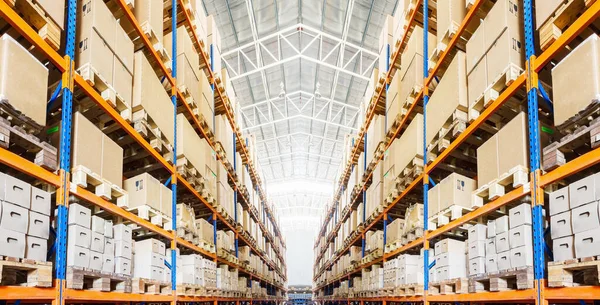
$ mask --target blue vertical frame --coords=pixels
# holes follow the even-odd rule
[[[172,14],[171,18],[172,34],[172,52],[173,56],[172,61],[172,76],[176,81],[177,73],[177,0],[172,0]],[[174,166],[173,178],[171,180],[172,202],[172,228],[173,232],[176,232],[177,224],[177,213],[176,209],[177,195],[177,181],[176,170]],[[177,98],[175,89],[176,87],[176,83],[172,89],[171,98],[174,108],[174,134],[173,155],[172,160],[174,165],[176,164],[177,154]],[[176,242],[174,238],[171,243],[171,278],[172,290],[176,291],[176,276],[177,272],[176,255]]]
[[[423,268],[424,284],[424,291],[428,291],[429,277],[429,242],[427,238],[428,224],[428,198],[429,182],[427,168],[427,148],[426,131],[427,113],[426,109],[429,99],[429,94],[426,81],[429,76],[428,53],[428,32],[429,28],[428,19],[428,0],[423,0],[423,55],[423,74],[424,78],[423,82],[424,86],[423,103],[423,165],[425,174],[423,178],[423,202],[424,216],[423,225],[425,236],[423,251],[424,269]]]

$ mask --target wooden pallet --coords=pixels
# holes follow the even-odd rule
[[[422,296],[424,293],[424,286],[421,284],[408,284],[406,285],[401,285],[395,288],[394,292],[394,296]]]
[[[430,228],[433,229],[441,227],[449,223],[450,221],[455,220],[465,215],[473,210],[472,208],[462,206],[458,205],[453,205],[448,207],[429,218]]]
[[[428,162],[433,162],[437,157],[440,154],[449,147],[452,142],[466,129],[468,122],[468,118],[467,109],[457,108],[453,113],[446,121],[428,146]]]
[[[429,282],[429,294],[434,295],[462,294],[468,293],[469,282],[467,278],[455,278],[457,279],[452,279],[436,282]]]
[[[143,294],[166,295],[171,295],[171,282],[166,282],[148,279],[140,278],[133,278],[132,281],[132,293]]]
[[[579,156],[583,152],[589,151],[600,146],[600,117],[597,112],[600,110],[600,101],[594,101],[584,110],[564,124],[562,125],[562,129],[569,133],[558,141],[554,142],[543,149],[543,160],[542,164],[545,171],[549,171],[558,167]],[[596,117],[590,121],[586,118]]]
[[[469,278],[469,293],[484,292],[492,292],[514,290],[521,290],[533,288],[534,282],[533,267],[524,267],[522,268],[514,269],[474,276]]]
[[[423,237],[424,233],[424,231],[423,227],[415,227],[404,233],[404,234],[401,238],[401,240],[403,244],[407,244],[419,238]]]
[[[104,75],[99,74],[97,69],[90,64],[92,63],[87,63],[80,67],[77,72],[89,85],[93,87],[110,106],[116,110],[124,120],[131,123],[132,112],[131,108],[121,95],[117,93],[111,84],[112,80],[107,80]],[[96,103],[87,98],[81,105],[83,109],[91,107],[96,107]]]
[[[205,289],[203,286],[192,284],[180,284],[176,286],[177,294],[177,295],[190,296],[203,296],[205,293]]]
[[[71,171],[72,172],[71,176],[73,184],[92,191],[98,196],[115,204],[119,207],[128,208],[128,195],[126,191],[117,185],[103,178],[98,174],[93,172],[83,165],[78,165],[73,167]]]
[[[170,229],[165,227],[165,224],[171,223],[171,218],[163,213],[147,205],[143,205],[132,208],[127,208],[127,210],[135,214],[139,217],[143,219],[147,220],[156,225],[162,228]]]
[[[389,253],[392,252],[401,247],[404,245],[400,239],[397,240],[392,242],[387,243],[385,246],[385,253]]]
[[[391,182],[392,186],[390,193],[386,196],[385,200],[388,205],[395,200],[396,197],[406,189],[423,171],[423,160],[420,156],[416,156],[402,171],[395,179]]]
[[[507,173],[502,174],[500,177],[484,185],[476,190],[472,194],[472,207],[475,208],[481,207],[486,203],[502,196],[512,189],[522,186],[528,185],[529,179],[529,168],[520,165],[513,168]]]
[[[157,53],[161,61],[166,68],[168,73],[171,73],[172,62],[168,52],[158,38],[159,36],[162,37],[162,33],[156,33],[152,28],[148,20],[140,25],[141,28],[144,35],[148,38],[154,49]]]
[[[44,41],[53,49],[57,51],[60,49],[61,41],[61,35],[62,31],[58,24],[47,14],[41,6],[37,4],[37,1],[31,0],[3,0],[12,8],[29,24],[33,27]]]
[[[16,286],[39,287],[52,287],[53,281],[52,262],[44,262],[27,259],[17,258],[5,256],[0,256],[0,285],[5,286]]]
[[[442,32],[442,37],[441,41],[438,41],[436,47],[433,51],[429,59],[429,72],[432,73],[433,69],[437,64],[442,54],[446,50],[448,45],[452,39],[458,31],[460,24],[452,21],[449,28],[443,33]]]
[[[132,293],[132,284],[131,277],[119,274],[90,270],[86,268],[68,267],[66,277],[66,285],[68,289],[87,290],[109,292],[115,292]]]
[[[600,285],[599,279],[600,265],[600,256],[593,257],[589,257],[556,262],[548,262],[548,287],[570,287],[584,285],[593,285],[595,286]]]
[[[597,0],[564,0],[562,4],[557,9],[544,23],[539,29],[540,47],[542,51],[545,50],[561,36],[563,31],[569,26],[588,8]]]
[[[176,167],[179,174],[187,180],[194,188],[197,192],[201,193],[205,188],[204,184],[205,180],[201,173],[192,165],[188,158],[182,156],[178,156],[176,163]]]
[[[22,120],[10,115],[13,111],[7,111],[7,109],[12,109],[15,111],[6,100],[0,100],[0,111],[2,116],[0,116],[0,147],[11,150],[13,152],[20,155],[25,158],[31,160],[37,165],[54,172],[58,166],[58,153],[56,148],[50,144],[41,140],[35,135],[28,132],[24,124]],[[27,118],[23,115],[20,115],[21,118]],[[12,119],[10,120],[4,117],[7,116]]]
[[[478,98],[476,98],[474,103],[469,107],[469,122],[475,121],[485,109],[487,109],[499,96],[503,90],[509,86],[523,73],[523,69],[513,64],[510,64],[496,77]]]
[[[197,245],[201,248],[211,253],[215,253],[215,245],[211,242],[207,242],[199,238],[198,243]]]
[[[154,121],[148,114],[144,109],[138,109],[134,111],[132,117],[132,124],[134,128],[144,139],[148,141],[151,146],[158,152],[168,161],[172,160],[173,149],[172,145]]]

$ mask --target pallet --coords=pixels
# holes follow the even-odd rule
[[[474,276],[469,278],[469,293],[486,292],[492,292],[529,289],[533,288],[534,284],[533,267],[525,267],[521,268],[513,268],[509,270]]]
[[[600,101],[594,101],[584,110],[563,125],[563,130],[567,131],[567,135],[563,137],[558,141],[554,142],[543,149],[543,160],[542,164],[545,171],[549,171],[565,164],[569,161],[579,156],[581,151],[588,151],[600,146],[600,116],[597,116],[597,111],[600,110]],[[594,116],[594,120],[588,121],[586,118]]]
[[[207,242],[199,238],[197,246],[211,253],[216,253],[215,246],[213,243]]]
[[[201,192],[205,189],[204,185],[205,179],[200,173],[191,163],[186,157],[182,156],[178,156],[176,163],[176,167],[177,171],[181,176],[185,178],[187,182],[191,184],[198,193],[203,193]]]
[[[413,228],[407,232],[401,237],[401,241],[403,244],[407,244],[415,240],[424,236],[424,229],[421,227],[416,227],[414,228]]]
[[[588,8],[597,0],[564,0],[562,4],[557,9],[544,23],[539,29],[540,48],[543,51],[550,47],[562,34],[563,31],[569,26]]]
[[[192,284],[180,284],[176,286],[177,294],[177,295],[190,296],[203,296],[205,293],[205,289],[203,286]]]
[[[474,209],[458,205],[453,205],[448,207],[429,218],[430,228],[435,229],[443,226],[447,224],[451,221],[455,220],[465,215]]]
[[[503,90],[509,86],[523,73],[523,69],[511,63],[506,69],[496,77],[478,98],[476,98],[474,103],[469,107],[469,122],[475,121],[485,109],[487,109],[499,96]]]
[[[600,256],[596,256],[592,257],[588,257],[556,262],[548,262],[548,287],[570,287],[584,285],[593,285],[595,286],[600,285],[599,279],[600,265]]]
[[[153,224],[162,228],[171,229],[170,227],[165,227],[165,224],[169,224],[171,222],[171,218],[163,213],[147,205],[142,205],[134,208],[127,208],[128,211],[133,213],[137,215],[137,216],[141,218],[149,221]]]
[[[520,165],[513,168],[507,173],[503,174],[498,178],[484,185],[476,190],[472,194],[472,207],[475,208],[481,207],[486,203],[502,196],[507,193],[508,190],[520,187],[521,186],[527,186],[529,181],[529,168]]]
[[[118,94],[111,84],[111,80],[107,80],[104,76],[99,74],[96,68],[92,67],[91,63],[86,63],[76,71],[89,85],[93,87],[108,104],[117,111],[122,118],[127,122],[131,122],[132,114],[132,109],[120,94]],[[96,107],[96,103],[90,100],[81,104],[83,108]]]
[[[442,42],[438,41],[436,47],[433,51],[429,59],[429,72],[431,73],[438,62],[441,56],[446,50],[448,45],[452,39],[458,31],[460,24],[455,22],[452,22],[449,28],[443,33],[442,32],[442,37],[441,41]]]
[[[61,35],[62,31],[58,24],[47,14],[41,6],[37,4],[37,1],[31,0],[3,0],[12,8],[29,24],[35,29],[40,36],[53,50],[58,51],[61,45]]]
[[[153,148],[165,158],[169,163],[173,158],[173,149],[172,145],[155,123],[154,121],[147,113],[144,109],[138,109],[133,112],[132,119],[133,127],[150,145]]]
[[[83,165],[78,165],[73,167],[71,177],[72,183],[85,189],[91,190],[98,196],[117,205],[124,208],[128,207],[128,195],[125,190],[113,183],[103,178],[98,174],[93,172]]]
[[[16,119],[10,120],[5,118],[4,115],[7,115],[6,109],[11,105],[5,100],[0,100],[0,112],[3,114],[0,117],[0,147],[10,150],[28,159],[33,159],[33,163],[46,169],[54,172],[58,166],[58,153],[56,148],[50,144],[41,140],[35,135],[31,134],[21,125],[17,125],[22,120]]]
[[[463,109],[457,108],[447,120],[428,146],[428,163],[436,159],[438,155],[448,148],[453,141],[466,129],[468,122],[468,118],[467,109]]]
[[[423,171],[423,160],[420,156],[416,156],[402,171],[391,183],[393,185],[390,193],[386,196],[385,200],[388,205],[392,203],[398,195],[404,191]]]
[[[85,268],[73,267],[68,267],[66,277],[66,287],[70,289],[95,291],[132,293],[132,284],[131,277],[123,275],[112,273],[98,271]]]
[[[395,288],[394,292],[394,296],[422,296],[424,293],[424,285],[420,284],[408,284],[406,285],[401,285]]]
[[[132,281],[132,293],[143,294],[166,295],[171,295],[171,282],[166,282],[148,279],[140,278],[133,278]]]
[[[436,282],[429,282],[429,294],[434,295],[462,294],[468,293],[469,281],[467,278],[455,278],[457,279],[452,279]]]
[[[158,38],[159,36],[162,37],[162,33],[156,33],[148,21],[147,21],[140,25],[140,26],[144,35],[148,38],[154,49],[158,55],[162,63],[165,67],[168,73],[172,72],[171,68],[172,66],[172,61],[167,51],[163,45]]]
[[[385,253],[389,253],[392,252],[401,247],[404,245],[400,239],[397,240],[392,242],[387,243],[385,246]]]
[[[52,262],[45,262],[28,259],[10,257],[6,256],[0,256],[0,285],[5,286],[15,286],[38,287],[52,287],[53,281]]]

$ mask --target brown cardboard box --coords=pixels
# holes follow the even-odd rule
[[[423,117],[421,114],[417,114],[413,119],[399,139],[393,142],[398,142],[398,147],[403,148],[396,152],[397,156],[395,166],[399,169],[404,169],[416,157],[423,157]]]
[[[135,0],[133,12],[138,23],[144,30],[148,28],[152,30],[158,41],[162,44],[163,40],[163,3],[159,1]],[[165,47],[168,49],[170,47]]]
[[[177,58],[177,84],[181,89],[183,85],[187,91],[190,95],[193,100],[196,104],[200,103],[202,98],[199,84],[199,80],[197,75],[197,70],[193,68],[192,64],[189,59],[185,54],[180,54]]]
[[[467,42],[466,47],[466,51],[467,55],[466,64],[467,73],[471,73],[472,69],[477,65],[487,51],[489,46],[486,46],[484,40],[485,24],[484,22],[480,22],[479,26]],[[477,20],[473,22],[478,22]]]
[[[523,37],[522,22],[522,13],[523,11],[519,1],[513,0],[500,0],[495,3],[493,7],[484,19],[484,44],[486,48],[489,48],[501,35],[507,28],[511,36],[520,42],[525,41],[521,38]]]
[[[109,84],[113,79],[113,55],[112,51],[105,41],[100,37],[96,31],[93,29],[87,32],[80,32],[81,35],[78,35],[77,51],[75,61],[76,69],[79,69],[85,65],[90,64],[97,74],[101,77]]]
[[[479,111],[471,112],[471,108],[473,108],[478,98],[483,94],[486,89],[488,84],[487,74],[487,58],[485,55],[481,60],[473,69],[467,76],[468,87],[469,115],[469,119],[471,120],[479,116]]]
[[[466,68],[465,53],[458,51],[432,95],[426,107],[428,116],[427,123],[427,128],[426,143],[430,144],[434,138],[447,121],[452,119],[455,113],[461,114],[457,110],[465,112],[464,121],[467,121],[466,113],[468,107],[467,84]]]
[[[116,44],[114,52],[115,56],[118,58],[132,75],[134,68],[134,45],[128,35],[124,30],[119,21],[116,26]]]
[[[123,188],[129,193],[129,208],[134,208],[139,206],[146,205],[156,210],[161,210],[161,191],[160,187],[161,183],[156,179],[147,173],[144,173],[128,179],[124,181]]]
[[[387,225],[386,234],[386,241],[388,244],[396,241],[400,239],[401,237],[404,224],[404,220],[400,218],[397,218]]]
[[[65,14],[64,16],[65,10],[65,0],[36,0],[36,2],[46,13],[59,27],[62,30],[64,30]]]
[[[488,82],[493,82],[501,77],[509,67],[513,67],[523,70],[525,62],[524,55],[524,46],[521,39],[522,35],[511,36],[511,31],[504,31],[501,35],[491,46],[486,56],[487,59],[494,59],[492,60],[487,60],[487,76]]]
[[[178,57],[183,54],[184,54],[193,70],[195,75],[200,72],[199,65],[199,56],[196,50],[192,39],[190,35],[185,26],[179,26],[177,29],[177,53]],[[164,37],[164,42],[166,49],[168,55],[172,58],[174,57],[172,53],[172,32],[168,32]]]
[[[210,127],[214,130],[213,122],[214,110],[214,97],[212,89],[207,77],[203,72],[199,74],[199,89],[201,93],[200,101],[198,102],[198,106],[200,110],[200,114],[204,117]]]
[[[74,132],[72,145],[73,155],[73,167],[80,165],[84,166],[92,172],[100,175],[102,171],[102,146],[104,134],[97,128],[79,112],[75,112],[73,123],[73,132]]]
[[[482,187],[484,185],[497,178],[499,175],[497,151],[498,151],[498,135],[496,134],[489,139],[477,149],[477,177],[478,187]]]
[[[471,194],[476,188],[476,181],[462,175],[456,173],[452,173],[441,181],[439,184],[439,210],[441,211],[453,205],[463,206],[463,207],[471,208]]]
[[[431,217],[437,214],[440,210],[440,191],[441,187],[439,183],[437,185],[429,189],[428,194],[428,213],[429,217]]]
[[[48,69],[24,48],[6,33],[0,39],[0,99],[6,99],[13,107],[21,112],[41,126],[46,126],[46,111],[48,80]]]
[[[498,132],[498,167],[499,175],[507,173],[513,168],[517,166],[523,166],[528,167],[529,154],[528,153],[528,144],[527,137],[528,131],[525,112],[521,112]]]
[[[409,95],[414,91],[418,92],[422,88],[424,76],[423,71],[423,57],[417,53],[412,59],[410,63],[404,71],[403,77],[401,82],[400,89],[398,94],[397,107],[402,107],[406,104],[408,100],[415,99]]]
[[[174,135],[174,119],[172,115],[164,115],[173,113],[174,109],[173,105],[166,91],[162,85],[155,72],[142,51],[137,51],[134,56],[134,86],[132,108],[134,113],[138,110],[144,109],[170,143],[173,143]]]
[[[437,41],[438,45],[442,44],[442,40],[445,35],[448,39],[447,44],[449,41],[449,35],[459,28],[466,14],[466,7],[465,0],[447,0],[445,1],[440,1],[437,5],[437,37]]]
[[[423,47],[423,28],[417,25],[414,28],[405,48],[401,56],[401,66],[400,71],[404,71],[408,70],[408,67],[416,54],[417,55],[424,56]],[[425,55],[428,59],[437,46],[436,41],[436,36],[428,32],[428,53]],[[422,58],[420,62],[421,71],[423,66],[422,63]]]
[[[115,50],[116,42],[116,30],[117,22],[114,16],[102,0],[86,0],[78,2],[77,19],[78,24],[77,31],[77,37],[88,37],[91,35],[91,31],[95,30],[106,43],[112,51]],[[82,39],[78,39],[78,41],[82,41]]]
[[[131,107],[133,91],[133,77],[131,73],[123,63],[115,56],[113,58],[113,76],[112,80],[113,88],[117,94],[121,97],[129,109],[129,116],[131,116]]]
[[[542,25],[550,18],[560,5],[564,3],[564,0],[545,0],[535,4],[536,29],[539,30]]]
[[[559,126],[585,108],[595,99],[600,99],[600,72],[598,68],[600,61],[600,49],[599,36],[593,35],[588,38],[576,48],[572,52],[553,68],[552,73],[554,113],[554,122],[555,126]]]
[[[120,187],[122,187],[123,173],[123,149],[116,143],[106,135],[102,134],[102,168],[101,177],[107,180]]]
[[[160,183],[160,211],[166,215],[166,216],[171,217],[172,215],[173,208],[172,203],[172,191],[170,187],[171,186],[165,186],[164,184]]]

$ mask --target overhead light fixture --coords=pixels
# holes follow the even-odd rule
[[[321,94],[319,90],[320,88],[320,82],[317,82],[316,86],[315,95],[316,98],[321,98]]]
[[[281,81],[280,86],[279,98],[283,98],[284,97],[286,93],[284,87],[284,83],[282,82]]]

